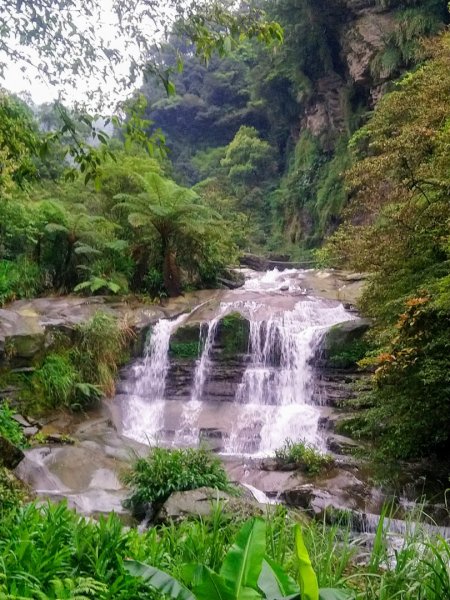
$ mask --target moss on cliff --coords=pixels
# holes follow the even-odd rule
[[[230,357],[247,352],[248,348],[249,334],[249,321],[239,313],[231,313],[223,318],[220,322],[218,333],[218,341],[222,348],[224,356]]]

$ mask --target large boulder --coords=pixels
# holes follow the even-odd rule
[[[361,339],[371,326],[371,321],[368,319],[359,318],[338,324],[330,328],[323,338],[322,349],[328,353],[338,350],[357,340]]]
[[[336,509],[343,509],[362,510],[369,504],[373,494],[373,490],[349,471],[341,470],[336,470],[333,476],[313,483],[304,483],[287,486],[280,495],[280,499],[284,501],[288,506],[300,508],[307,511],[312,517],[322,517],[325,511],[331,508]]]
[[[363,339],[371,324],[369,319],[358,318],[353,320],[347,321],[336,325],[330,328],[323,337],[319,352],[319,366],[344,369],[355,367],[357,361],[364,357],[365,349],[365,344]]]
[[[213,513],[216,502],[220,502],[223,506],[225,511],[235,515],[250,516],[263,513],[262,509],[258,503],[247,498],[237,497],[216,489],[205,487],[182,492],[176,492],[171,495],[158,512],[155,518],[156,523],[177,522],[187,518],[210,517]]]

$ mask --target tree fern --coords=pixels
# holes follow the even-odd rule
[[[36,591],[32,594],[38,600],[102,600],[107,597],[108,587],[107,585],[90,577],[80,577],[75,579],[68,578],[60,579],[53,579],[50,584],[50,589],[48,592]],[[8,600],[11,597],[7,596]]]

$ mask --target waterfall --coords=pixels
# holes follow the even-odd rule
[[[123,435],[144,443],[153,442],[158,436],[164,425],[164,395],[168,370],[170,366],[169,355],[170,336],[177,328],[190,315],[184,314],[173,320],[160,319],[149,333],[144,351],[144,359],[133,367],[133,380],[129,394],[129,398],[123,420]]]
[[[249,350],[251,358],[236,395],[236,403],[241,406],[240,414],[231,431],[225,452],[231,454],[250,454],[265,455],[272,454],[288,437],[295,441],[302,440],[324,450],[324,442],[318,431],[320,412],[312,402],[314,379],[310,363],[316,352],[319,343],[327,327],[350,318],[341,305],[330,307],[315,299],[306,299],[297,303],[292,311],[278,312],[265,320],[258,319],[258,314],[252,305],[248,313],[250,320],[250,337]]]
[[[225,306],[222,306],[218,316],[208,323],[202,323],[200,327],[200,343],[199,345],[202,350],[200,357],[197,361],[195,370],[192,390],[190,399],[188,403],[184,405],[181,420],[181,426],[175,437],[174,445],[182,444],[190,446],[194,446],[198,444],[199,440],[199,429],[196,425],[202,406],[202,399],[204,387],[210,370],[212,365],[211,356],[218,325],[226,310]]]
[[[222,301],[211,320],[203,322],[200,329],[201,354],[194,363],[182,362],[173,372],[170,397],[166,397],[166,380],[170,365],[169,356],[170,336],[190,315],[184,315],[174,320],[162,319],[155,326],[147,344],[144,358],[132,367],[132,376],[123,387],[125,394],[119,395],[124,435],[144,443],[156,440],[167,445],[197,446],[201,428],[215,432],[218,449],[228,455],[269,456],[289,438],[295,441],[303,440],[325,451],[325,444],[319,431],[320,407],[317,399],[312,361],[324,333],[330,326],[353,318],[340,303],[306,295],[302,271],[291,270],[283,273],[276,271],[253,276],[242,290],[224,292]],[[238,357],[227,380],[227,363],[220,363],[221,355],[216,343],[220,323],[224,316],[234,312],[239,313],[249,321],[249,338],[247,355]],[[229,385],[225,393],[217,393],[221,385]],[[180,393],[173,387],[180,377]],[[195,314],[203,305],[199,305],[191,314]],[[205,313],[211,315],[212,305]]]

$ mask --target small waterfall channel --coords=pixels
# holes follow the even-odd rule
[[[194,362],[189,398],[170,397],[166,394],[167,380],[170,375],[170,341],[172,334],[189,320],[190,314],[183,315],[173,320],[161,319],[153,328],[146,347],[144,359],[134,366],[125,403],[122,407],[123,435],[140,442],[177,446],[197,446],[201,438],[201,431],[212,430],[221,438],[221,453],[229,455],[257,457],[270,455],[288,438],[306,441],[324,450],[324,443],[319,431],[320,399],[315,389],[314,372],[311,363],[323,335],[330,326],[354,318],[339,302],[308,296],[302,286],[302,271],[293,270],[280,273],[275,270],[260,274],[252,274],[242,289],[227,293],[211,318],[200,323],[199,358]],[[220,401],[207,395],[207,387],[216,367],[217,338],[223,318],[238,313],[248,321],[248,349],[243,370],[230,401]]]
[[[174,320],[160,319],[154,327],[145,347],[144,359],[133,367],[132,377],[133,381],[129,389],[130,396],[127,408],[126,419],[123,425],[123,435],[144,443],[155,442],[164,422],[164,414],[165,402],[164,397],[167,373],[170,365],[169,358],[169,347],[171,334],[189,315],[182,315]]]

